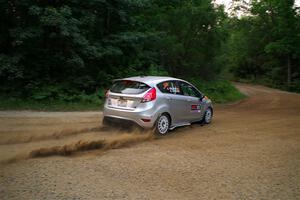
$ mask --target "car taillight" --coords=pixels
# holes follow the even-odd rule
[[[143,98],[141,102],[144,103],[144,102],[148,102],[152,101],[156,99],[156,90],[157,89],[153,88],[147,92]]]

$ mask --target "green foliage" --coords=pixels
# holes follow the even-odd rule
[[[252,15],[240,18],[229,18],[224,12],[223,6],[215,6],[212,0],[186,0],[178,1],[156,0],[126,0],[52,1],[23,0],[1,2],[0,12],[2,13],[0,24],[0,95],[3,96],[37,102],[62,102],[70,104],[81,102],[97,104],[97,98],[103,98],[103,88],[109,87],[112,79],[138,75],[169,75],[187,79],[204,80],[209,81],[218,79],[223,72],[230,71],[238,78],[244,78],[253,80],[262,79],[273,85],[280,86],[284,85],[291,90],[298,91],[300,75],[300,17],[293,0],[281,1],[282,0],[252,1],[250,11]],[[229,100],[224,93],[233,91],[227,83],[217,81],[204,86],[217,99]]]
[[[5,96],[0,97],[0,110],[25,110],[29,109],[40,110],[52,110],[50,111],[61,110],[65,111],[72,110],[97,110],[101,109],[104,101],[105,89],[100,89],[94,94],[88,95],[74,91],[68,91],[66,94],[61,92],[67,92],[59,88],[53,87],[49,87],[34,91],[30,99],[22,99]],[[206,95],[213,100],[214,103],[224,103],[237,101],[245,98],[245,95],[241,93],[228,81],[220,79],[212,81],[207,81],[199,79],[194,78],[189,80]]]
[[[250,11],[252,15],[240,18],[233,18],[228,21],[230,29],[230,36],[225,46],[227,53],[226,59],[228,68],[232,71],[237,78],[247,79],[266,84],[275,87],[286,89],[293,91],[298,91],[297,86],[300,79],[300,20],[299,9],[294,4],[294,0],[280,1],[282,0],[268,0],[264,1],[252,0]]]
[[[157,1],[157,5],[153,6],[151,10],[152,15],[146,16],[146,21],[159,31],[161,32],[158,45],[161,64],[166,67],[170,75],[181,77],[190,77],[197,76],[205,79],[209,79],[215,76],[220,70],[220,66],[215,63],[215,59],[222,42],[223,42],[225,38],[223,30],[221,26],[222,21],[225,17],[224,11],[221,9],[215,9],[209,0],[202,1],[173,1],[172,3],[169,1]]]
[[[98,99],[96,100],[98,101],[92,100],[94,101],[85,101],[67,102],[60,100],[52,100],[36,101],[28,99],[23,99],[8,97],[0,97],[0,109],[3,110],[35,110],[56,111],[67,111],[82,110],[86,111],[87,110],[98,110],[102,109],[103,101]],[[91,97],[87,97],[85,98],[89,98]]]
[[[165,70],[163,66],[159,66],[151,65],[148,70],[146,74],[145,72],[145,75],[156,76],[168,76],[168,72]]]
[[[42,87],[32,88],[31,93],[30,100],[35,101],[45,102],[50,101],[59,101],[67,103],[74,103],[78,102],[97,105],[100,101],[104,100],[105,96],[105,91],[104,89],[100,89],[96,92],[88,95],[75,89],[65,88],[64,88],[60,86],[45,86],[47,87]]]
[[[22,1],[6,1],[0,9],[3,16],[0,26],[0,93],[7,96],[26,99],[30,101],[60,101],[68,103],[77,102],[95,102],[96,97],[104,98],[99,88],[107,88],[110,84],[112,79],[137,75],[174,75],[178,77],[190,77],[199,76],[204,78],[216,76],[221,69],[214,61],[221,43],[226,37],[220,37],[223,30],[220,25],[225,16],[221,7],[215,9],[210,0],[159,1],[155,0],[141,1],[105,0],[101,1],[93,0],[82,3],[76,0],[66,1],[47,1],[26,0]]]
[[[294,80],[291,85],[290,88],[290,90],[296,92],[300,93],[300,80],[298,79],[299,80]]]
[[[0,54],[0,75],[1,79],[5,79],[11,83],[11,81],[15,81],[22,78],[24,73],[23,71],[23,67],[19,65],[20,57],[16,56],[12,57],[7,56],[3,54]]]
[[[58,86],[47,86],[42,88],[36,87],[32,87],[30,97],[25,99],[20,99],[17,95],[16,97],[8,96],[4,95],[0,97],[0,110],[22,110],[27,109],[42,110],[53,110],[51,111],[60,110],[66,111],[69,110],[97,110],[101,109],[104,101],[105,95],[105,89],[99,89],[96,93],[87,95],[83,92],[73,89],[68,89]]]

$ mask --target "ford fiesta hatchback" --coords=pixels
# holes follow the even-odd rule
[[[118,122],[134,123],[144,128],[153,128],[157,134],[164,135],[170,130],[180,126],[189,125],[193,122],[201,121],[207,124],[211,122],[213,114],[213,108],[211,100],[202,94],[198,89],[188,82],[183,80],[171,77],[149,76],[139,76],[137,77],[133,77],[115,80],[111,88],[107,91],[103,114],[104,113],[103,124],[111,124],[110,122],[120,123]]]

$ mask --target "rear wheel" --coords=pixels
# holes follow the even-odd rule
[[[210,108],[206,108],[208,109],[206,110],[202,120],[203,123],[207,124],[211,123],[213,114],[212,108],[208,107]]]
[[[101,129],[104,130],[111,130],[114,126],[113,127],[112,123],[108,118],[104,117],[102,120],[102,124]]]
[[[170,121],[169,117],[166,114],[162,114],[157,120],[155,127],[155,133],[158,135],[166,135],[169,129],[170,125]]]
[[[107,127],[111,125],[110,121],[105,117],[102,119],[102,125],[103,127]]]

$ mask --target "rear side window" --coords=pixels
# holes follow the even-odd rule
[[[144,92],[150,88],[147,84],[140,82],[128,80],[121,80],[113,83],[112,88],[111,86],[110,91],[115,93],[130,94],[140,94]]]
[[[157,86],[162,93],[176,94],[180,94],[180,89],[177,83],[178,82],[172,81],[164,81],[166,82],[159,83]]]

